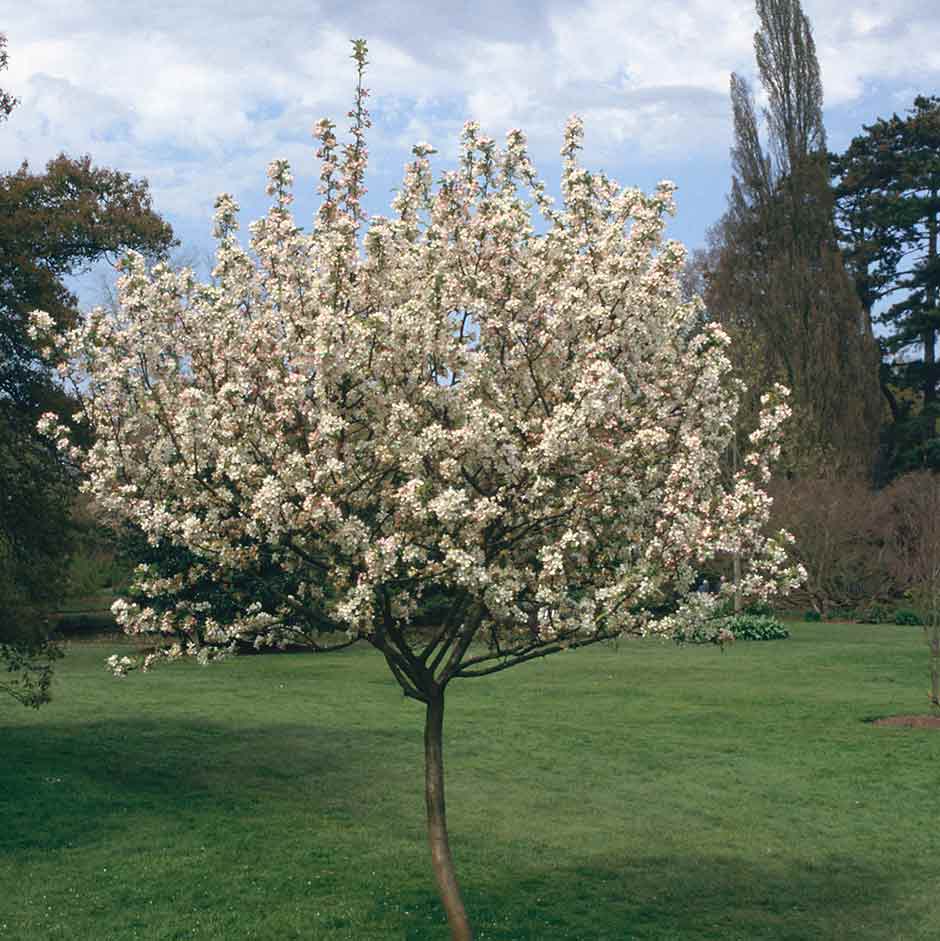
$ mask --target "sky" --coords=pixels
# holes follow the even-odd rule
[[[305,225],[315,212],[317,167],[310,127],[323,115],[345,128],[356,82],[349,40],[367,38],[370,51],[367,79],[374,125],[370,132],[367,210],[386,213],[413,143],[425,140],[437,148],[436,169],[452,167],[461,124],[473,118],[497,141],[516,126],[526,132],[539,173],[557,193],[562,130],[569,114],[581,114],[587,128],[583,163],[628,185],[651,189],[660,178],[678,183],[678,214],[668,233],[696,248],[723,211],[730,180],[731,119],[727,88],[732,70],[757,82],[752,43],[757,21],[753,0],[548,0],[544,2],[411,0],[282,0],[274,6],[241,0],[39,0],[0,4],[0,30],[8,36],[9,69],[0,75],[0,86],[21,100],[0,134],[0,170],[14,170],[25,158],[36,170],[57,153],[90,154],[97,163],[149,179],[155,208],[169,220],[192,259],[208,256],[213,198],[224,190],[240,201],[243,226],[266,212],[265,167],[274,158],[286,157],[294,167],[297,221]],[[822,72],[830,150],[842,150],[866,122],[910,108],[916,94],[940,94],[940,4],[918,0],[855,0],[848,9],[840,0],[802,0],[813,28]]]

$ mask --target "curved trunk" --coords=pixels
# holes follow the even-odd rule
[[[444,694],[442,689],[437,695],[430,698],[427,703],[425,734],[425,786],[429,843],[435,877],[451,931],[452,941],[472,941],[472,933],[460,893],[449,845],[446,821],[442,738],[444,709]]]

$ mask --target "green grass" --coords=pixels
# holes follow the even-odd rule
[[[787,642],[738,644],[728,652],[645,641],[561,655],[489,678],[455,683],[450,689],[445,730],[450,826],[457,867],[479,939],[691,940],[699,939],[933,939],[940,936],[940,865],[935,807],[940,776],[940,732],[874,728],[863,720],[884,714],[926,711],[926,654],[916,627],[796,624]],[[0,702],[0,939],[438,939],[448,937],[434,890],[424,836],[420,706],[402,698],[381,659],[364,648],[329,657],[310,655],[247,657],[205,668],[185,663],[115,681],[101,664],[114,645],[75,643],[59,666],[54,702],[37,713]]]

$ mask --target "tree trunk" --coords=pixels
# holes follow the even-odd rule
[[[931,704],[935,707],[940,707],[940,627],[934,618],[933,623],[929,629],[930,667],[931,694],[930,698]]]
[[[936,289],[931,285],[927,290],[928,315],[930,325],[923,333],[924,353],[924,397],[925,405],[931,404],[937,400],[937,380],[935,346],[936,340],[936,331],[934,327],[937,313],[936,309],[937,301]],[[928,262],[931,268],[936,262],[938,251],[938,221],[935,213],[931,213],[928,223]],[[937,198],[937,191],[932,191],[931,196],[934,203]],[[929,435],[932,436],[933,428]]]
[[[425,734],[425,781],[428,834],[434,872],[450,928],[452,941],[472,941],[472,932],[462,900],[449,845],[446,818],[444,790],[443,744],[444,692],[442,690],[430,698],[427,704]]]
[[[924,349],[924,400],[925,406],[931,405],[936,401],[937,395],[936,362],[935,348],[936,344],[936,333],[932,328],[924,331],[922,338]],[[932,429],[926,433],[928,437],[932,436]]]

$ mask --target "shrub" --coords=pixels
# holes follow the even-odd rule
[[[723,644],[728,632],[737,640],[769,640],[784,639],[789,636],[789,632],[780,621],[773,617],[742,613],[737,615],[719,617],[706,621],[689,631],[673,636],[676,643],[706,644],[704,643]]]
[[[869,605],[860,611],[857,619],[860,623],[877,624],[884,624],[891,623],[894,619],[896,615],[893,609],[888,605],[881,603],[874,603]]]
[[[793,597],[794,603],[824,611],[849,608],[860,610],[881,598],[898,597],[900,580],[889,562],[886,541],[892,528],[892,517],[880,492],[874,491],[865,479],[823,470],[821,477],[774,481],[773,526],[783,526],[795,536],[795,552],[809,575],[804,585]]]
[[[817,622],[821,621],[821,616],[820,612],[811,609],[806,611],[803,617],[806,622]]]
[[[720,620],[716,619],[702,623],[693,628],[678,632],[672,635],[674,642],[679,645],[687,643],[692,644],[696,644],[717,643],[718,625]]]
[[[786,639],[790,634],[781,622],[771,616],[744,613],[739,615],[721,619],[720,626],[731,631],[737,640],[767,640]]]
[[[859,614],[854,608],[846,607],[839,607],[831,609],[827,614],[826,620],[831,621],[844,621],[853,622],[859,620]]]
[[[111,590],[127,582],[131,565],[115,557],[115,553],[100,548],[83,545],[71,557],[67,578],[67,595],[71,598],[81,598],[96,595],[105,590]]]
[[[898,609],[894,614],[893,622],[897,625],[911,625],[915,626],[923,624],[917,613],[909,609]]]
[[[92,635],[106,633],[115,633],[121,631],[113,616],[110,612],[91,612],[87,613],[64,614],[60,616],[55,627],[55,635],[62,636]]]

